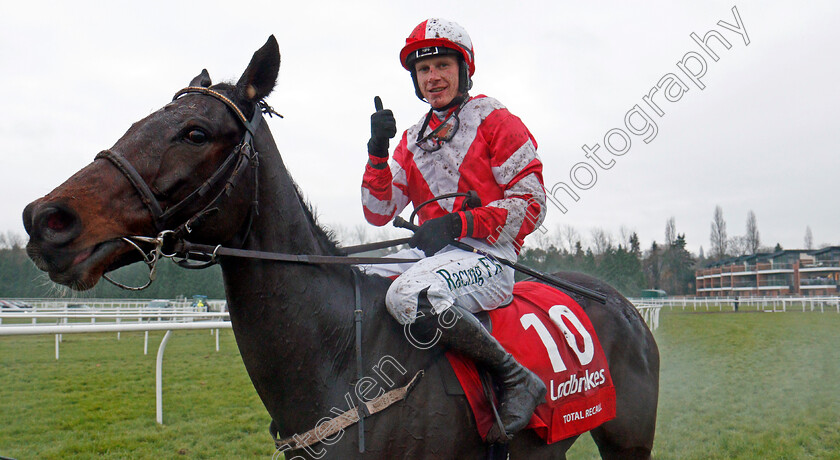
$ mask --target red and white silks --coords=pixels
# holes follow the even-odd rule
[[[435,152],[427,152],[414,145],[425,118],[404,132],[389,167],[387,159],[371,156],[363,176],[362,199],[365,216],[370,223],[380,226],[387,224],[411,202],[415,206],[434,197],[455,192],[477,191],[483,206],[466,211],[461,210],[464,197],[444,199],[424,206],[418,213],[419,223],[454,212],[462,216],[461,240],[492,254],[514,261],[525,237],[541,224],[545,214],[545,194],[542,176],[542,165],[536,153],[536,141],[523,123],[496,100],[485,96],[478,96],[468,101],[458,115],[459,127],[454,137]],[[366,272],[389,276],[399,276],[389,290],[386,303],[391,314],[402,324],[415,321],[418,294],[426,288],[436,314],[455,304],[474,312],[493,309],[509,300],[513,287],[513,271],[506,267],[497,274],[494,266],[476,255],[448,246],[438,253],[415,265],[396,265],[365,267]],[[433,116],[426,130],[431,133],[445,118],[449,112]],[[422,256],[422,250],[409,250],[396,254],[401,257]]]
[[[526,236],[540,225],[545,216],[545,193],[542,175],[542,165],[536,153],[536,141],[522,121],[495,99],[481,95],[470,99],[459,113],[459,128],[454,137],[435,152],[425,152],[414,144],[425,117],[404,132],[389,167],[385,158],[370,156],[363,178],[362,189],[362,202],[366,219],[376,226],[386,225],[411,202],[415,206],[436,196],[456,192],[477,191],[484,206],[468,211],[469,217],[461,208],[464,197],[441,200],[423,207],[418,214],[420,223],[453,212],[459,212],[463,224],[461,237],[484,239],[491,244],[514,243],[518,253]],[[430,132],[439,125],[446,114],[433,116],[426,131]]]

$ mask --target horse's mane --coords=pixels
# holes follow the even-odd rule
[[[335,233],[331,230],[324,229],[318,222],[317,216],[312,205],[308,200],[304,199],[301,191],[294,179],[290,177],[292,184],[304,211],[305,216],[312,227],[319,242],[331,255],[340,255],[338,248],[338,244]]]

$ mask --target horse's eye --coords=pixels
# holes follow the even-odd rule
[[[202,130],[197,128],[194,128],[187,132],[184,139],[193,144],[199,145],[203,144],[207,141],[208,137],[206,133]]]

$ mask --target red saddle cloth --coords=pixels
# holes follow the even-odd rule
[[[527,428],[534,429],[548,444],[586,432],[615,417],[615,391],[610,375],[605,355],[589,319],[581,307],[569,296],[551,287],[535,282],[518,282],[513,289],[514,299],[510,305],[488,312],[492,322],[492,334],[519,362],[533,371],[544,381],[547,391],[545,401],[538,406]],[[472,408],[480,435],[485,438],[494,421],[490,406],[483,391],[477,369],[473,362],[454,352],[448,352],[447,356]]]

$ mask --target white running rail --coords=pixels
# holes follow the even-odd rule
[[[75,311],[66,307],[55,309],[41,307],[0,313],[0,337],[5,336],[38,335],[55,334],[55,357],[59,360],[59,346],[63,334],[109,332],[117,332],[119,337],[120,332],[145,331],[144,354],[148,352],[148,331],[166,331],[158,350],[156,361],[156,422],[163,425],[162,396],[162,362],[165,349],[173,330],[186,330],[209,329],[216,337],[216,351],[219,351],[219,329],[231,329],[228,312],[178,311],[167,309],[139,311],[134,308]],[[1,322],[10,318],[18,320],[10,324]],[[43,324],[45,319],[51,319],[51,324]],[[20,324],[20,319],[32,321]],[[102,319],[112,319],[103,323]],[[91,322],[77,322],[87,320]]]

